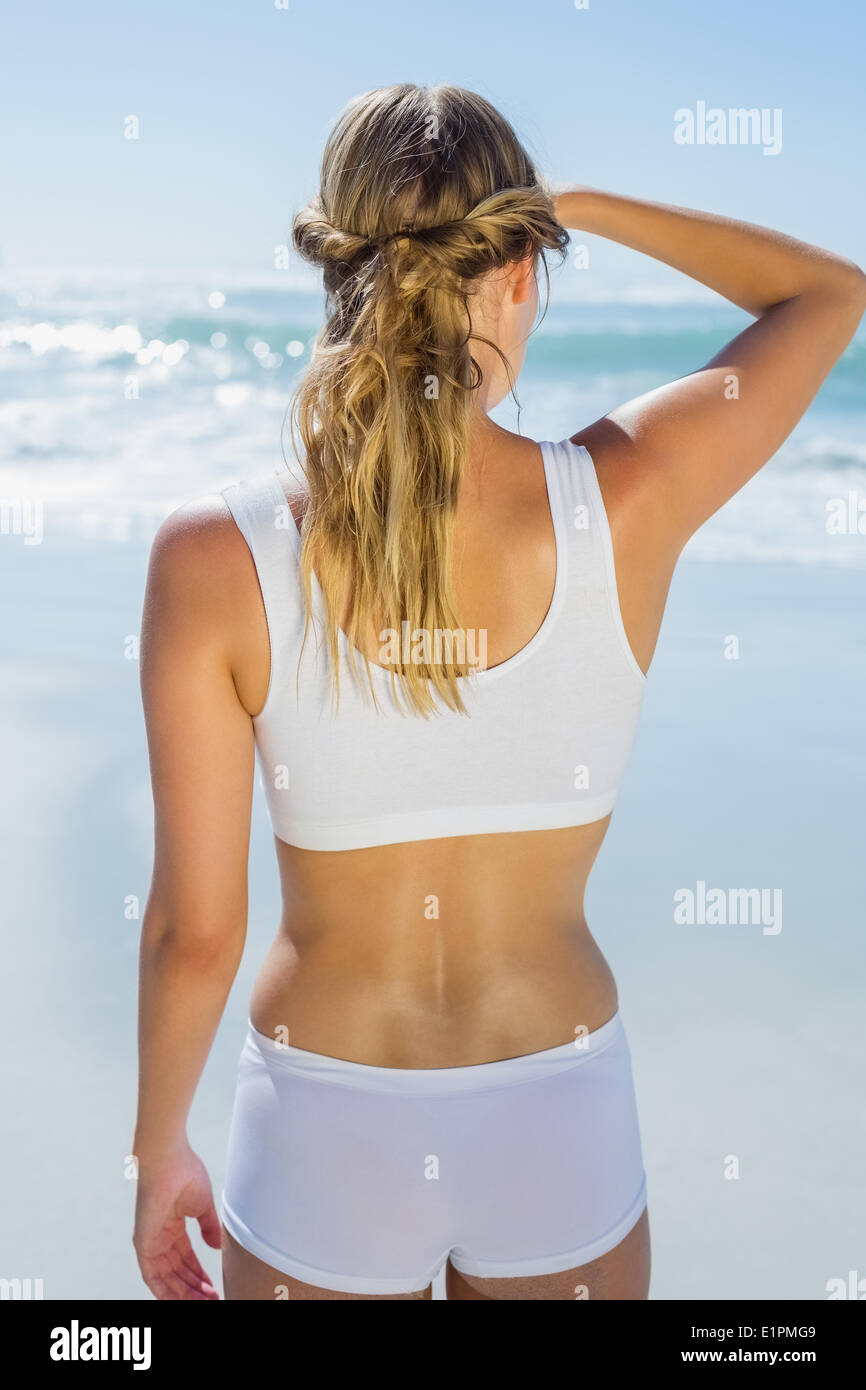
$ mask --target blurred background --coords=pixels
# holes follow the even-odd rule
[[[321,286],[287,251],[292,215],[313,194],[323,142],[342,105],[359,91],[400,80],[477,89],[508,116],[548,177],[715,211],[776,227],[865,263],[863,12],[856,0],[732,0],[723,7],[686,0],[550,0],[421,6],[234,0],[47,3],[5,11],[2,42],[11,60],[2,89],[4,215],[0,229],[0,706],[3,967],[0,973],[0,1278],[42,1279],[45,1298],[145,1298],[130,1244],[134,1184],[125,1173],[134,1117],[137,934],[149,884],[152,814],[138,687],[137,638],[149,543],[160,520],[179,503],[281,462],[283,416],[323,314]],[[864,962],[862,837],[866,562],[866,348],[862,330],[774,461],[690,542],[674,581],[632,765],[589,891],[588,919],[618,978],[638,1087],[654,1238],[653,1298],[811,1298],[866,1276],[861,1059]],[[550,308],[532,340],[517,396],[496,417],[535,438],[561,439],[627,398],[703,365],[748,319],[701,287],[640,255],[575,232],[568,260],[551,272]],[[278,882],[263,802],[256,793],[248,949],[195,1102],[190,1133],[218,1192],[250,983],[278,921]],[[678,924],[675,894],[709,888],[779,890],[782,926]],[[712,110],[758,112],[749,140],[711,143]]]

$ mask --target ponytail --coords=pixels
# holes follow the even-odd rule
[[[292,428],[307,480],[308,502],[302,529],[301,572],[309,629],[314,574],[324,599],[326,639],[338,699],[340,631],[348,640],[348,661],[355,675],[356,653],[363,652],[370,689],[375,699],[367,651],[370,631],[450,633],[460,630],[450,584],[453,518],[467,450],[472,398],[482,376],[472,354],[471,293],[479,275],[549,249],[563,250],[567,235],[555,218],[551,201],[506,121],[482,99],[459,89],[399,87],[367,94],[346,111],[326,147],[320,195],[294,220],[293,239],[297,252],[323,269],[328,314],[292,406]],[[393,686],[412,712],[426,716],[443,704],[465,713],[458,682],[470,669],[448,643],[442,660],[407,661],[400,641],[400,656],[389,664]],[[461,130],[459,142],[449,140],[443,126]],[[437,140],[418,138],[436,122]]]

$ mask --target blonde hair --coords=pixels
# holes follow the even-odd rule
[[[292,437],[306,477],[308,500],[302,528],[301,571],[309,629],[314,574],[324,599],[326,635],[338,700],[340,630],[348,641],[350,667],[361,650],[373,690],[366,640],[372,626],[403,632],[449,633],[459,629],[449,580],[453,515],[467,450],[472,399],[482,374],[471,352],[472,331],[470,298],[479,276],[522,259],[565,247],[568,235],[556,220],[552,200],[508,122],[482,96],[454,87],[423,88],[406,84],[373,90],[352,101],[339,118],[323,153],[320,193],[293,221],[295,250],[324,271],[327,317],[292,405]],[[391,680],[410,711],[426,716],[437,709],[436,693],[450,708],[465,712],[457,680],[468,671],[450,648],[443,661],[395,661]]]

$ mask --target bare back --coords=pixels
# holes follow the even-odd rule
[[[375,1065],[404,1067],[467,1065],[554,1046],[573,1037],[578,1027],[596,1028],[612,1016],[618,1005],[613,977],[587,926],[582,908],[586,883],[609,823],[609,816],[593,824],[558,830],[453,837],[326,853],[295,848],[275,838],[283,891],[283,912],[278,934],[257,979],[250,1018],[263,1034],[287,1027],[294,1046]],[[544,621],[555,582],[556,547],[539,445],[489,426],[474,444],[457,508],[454,588],[463,626],[487,632],[488,664],[495,667],[526,645]],[[616,547],[617,570],[635,652],[645,670],[657,636],[668,576],[629,575],[622,540]],[[251,566],[244,602],[249,617],[235,675],[239,695],[251,715],[262,707],[269,676],[268,634],[262,603]],[[290,499],[297,522],[302,516],[303,498]]]

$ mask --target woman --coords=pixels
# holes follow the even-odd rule
[[[758,470],[790,432],[853,334],[866,302],[866,277],[849,261],[770,231],[714,216],[576,187],[551,199],[510,127],[484,99],[459,89],[398,86],[365,94],[342,115],[325,149],[320,197],[295,220],[295,247],[324,271],[329,313],[294,408],[305,483],[276,473],[182,508],[163,523],[153,549],[143,626],[142,675],[156,808],[155,870],[142,938],[136,1249],[146,1284],[159,1299],[216,1298],[184,1230],[190,1216],[215,1248],[222,1236],[207,1174],[185,1139],[186,1117],[244,947],[254,747],[267,793],[285,904],[278,933],[255,983],[240,1070],[221,1211],[225,1294],[229,1299],[425,1298],[444,1264],[449,1299],[646,1299],[650,1265],[646,1190],[629,1057],[613,977],[584,920],[582,900],[626,764],[673,569],[686,539]],[[700,370],[628,403],[558,444],[540,444],[498,427],[488,416],[516,379],[538,308],[537,275],[546,251],[562,251],[566,227],[607,237],[668,263],[748,311],[756,320]]]

